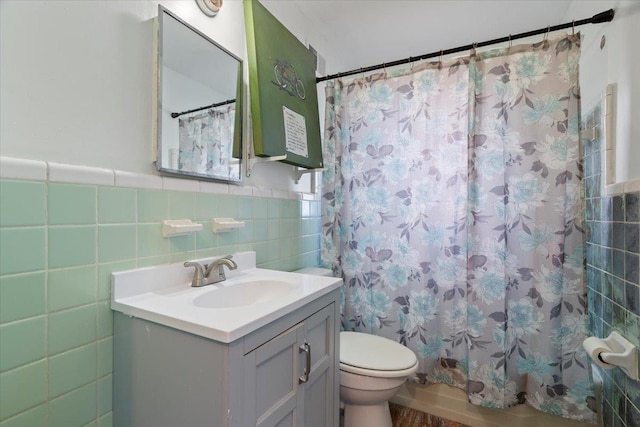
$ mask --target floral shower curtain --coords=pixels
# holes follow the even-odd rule
[[[587,357],[581,345],[585,335],[585,299],[584,244],[579,147],[579,88],[578,83],[579,35],[523,46],[495,50],[449,61],[425,64],[392,74],[379,74],[347,81],[338,80],[327,87],[323,198],[323,261],[345,279],[342,328],[378,334],[409,346],[419,357],[418,382],[440,382],[466,389],[470,403],[498,409],[524,402],[543,411],[579,420],[594,421],[594,401]]]
[[[181,170],[209,175],[224,176],[232,176],[228,162],[232,157],[234,129],[235,106],[231,105],[220,109],[211,109],[188,116],[179,119],[179,142],[178,169]]]

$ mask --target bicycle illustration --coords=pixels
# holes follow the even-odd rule
[[[291,96],[297,95],[300,99],[304,100],[306,96],[304,85],[300,78],[298,77],[294,67],[285,60],[283,59],[276,59],[274,70],[277,86],[281,89],[286,90]]]

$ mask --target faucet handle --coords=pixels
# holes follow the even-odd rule
[[[203,281],[204,277],[204,270],[202,265],[196,262],[190,262],[188,261],[184,263],[185,268],[186,267],[195,267],[194,275],[192,281],[192,287],[198,287],[202,286]]]

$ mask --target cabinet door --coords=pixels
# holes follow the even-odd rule
[[[336,370],[335,327],[335,305],[331,304],[247,354],[244,358],[244,398],[245,416],[248,421],[247,425],[259,427],[337,427],[338,395]]]
[[[334,361],[335,354],[334,347],[334,306],[330,305],[306,319],[303,324],[305,341],[309,344],[311,357],[311,366],[308,382],[304,384],[304,427],[326,427],[334,425],[337,397],[334,390],[335,372],[336,367]]]
[[[259,427],[286,427],[303,426],[302,419],[302,412],[303,394],[299,392],[299,379],[301,372],[300,346],[304,344],[303,325],[298,324],[244,356],[244,374],[245,416],[248,421],[247,425]]]

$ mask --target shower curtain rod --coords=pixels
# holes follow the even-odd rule
[[[171,118],[176,118],[183,115],[195,112],[213,108],[233,103],[237,100],[235,99],[232,99],[228,100],[198,108],[178,113],[171,113]]]
[[[612,9],[599,13],[589,18],[548,27],[512,35],[482,42],[469,44],[467,45],[422,55],[357,69],[317,78],[316,83],[357,74],[386,68],[422,60],[465,51],[475,48],[482,47],[504,42],[509,42],[514,40],[568,28],[574,28],[581,25],[602,23],[612,21],[615,13]]]

